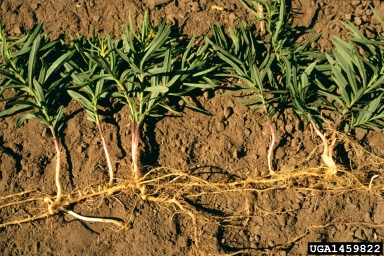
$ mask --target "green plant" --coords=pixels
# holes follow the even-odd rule
[[[310,44],[318,39],[321,35],[315,35],[301,45],[297,44],[294,39],[294,36],[297,31],[288,21],[287,4],[286,6],[285,0],[251,0],[252,6],[244,0],[239,1],[256,17],[256,21],[265,22],[268,37],[264,43],[268,46],[268,52],[275,55],[280,64],[283,64],[282,57],[284,56],[288,58],[293,54],[303,52]]]
[[[103,77],[104,71],[92,59],[92,58],[97,59],[98,52],[102,52],[102,48],[105,47],[105,43],[110,40],[108,36],[103,38],[94,34],[91,39],[87,40],[82,36],[78,36],[77,38],[72,38],[72,44],[80,54],[79,59],[68,61],[70,62],[64,64],[68,72],[70,72],[73,81],[75,85],[69,88],[68,93],[71,97],[81,103],[88,115],[88,120],[94,122],[99,133],[103,147],[109,171],[109,186],[112,186],[114,178],[114,173],[107,146],[102,129],[101,124],[98,106],[99,106],[99,100],[106,97],[111,92],[112,84],[107,82],[104,78],[98,79],[99,76]],[[86,53],[93,57],[89,58],[83,53]],[[76,90],[81,89],[81,92]]]
[[[278,105],[284,102],[286,92],[274,77],[271,67],[275,60],[276,54],[268,54],[260,61],[257,59],[258,55],[257,49],[262,49],[263,45],[256,42],[251,32],[246,30],[246,24],[242,23],[239,28],[229,28],[230,38],[230,43],[228,43],[226,38],[220,27],[216,26],[212,28],[214,41],[207,38],[206,39],[212,46],[219,58],[225,63],[222,68],[225,72],[218,76],[231,77],[239,80],[242,83],[235,83],[233,90],[237,93],[244,93],[248,96],[238,100],[238,104],[246,106],[253,106],[252,113],[260,108],[267,120],[267,124],[271,132],[271,143],[268,152],[268,167],[271,174],[273,174],[272,159],[273,150],[275,143],[275,132],[272,123],[273,116],[277,113]]]
[[[162,117],[162,109],[178,113],[168,105],[168,97],[181,97],[192,106],[183,95],[195,88],[211,88],[215,85],[206,75],[217,67],[208,66],[210,55],[207,44],[197,47],[193,46],[195,39],[191,39],[186,48],[170,36],[171,31],[169,26],[164,21],[159,25],[149,22],[149,13],[145,12],[143,23],[137,22],[138,28],[134,28],[133,22],[129,18],[129,24],[123,27],[122,45],[119,41],[113,42],[111,38],[105,38],[105,46],[96,50],[97,56],[84,52],[83,54],[93,61],[104,70],[104,74],[97,77],[112,82],[116,84],[117,91],[112,94],[128,107],[128,114],[131,121],[132,151],[132,168],[136,184],[143,175],[138,165],[138,148],[142,124],[147,117]],[[145,188],[141,185],[137,185],[143,193]]]
[[[60,182],[60,173],[61,155],[60,142],[58,136],[63,124],[63,115],[64,107],[60,101],[60,97],[65,90],[69,78],[68,74],[60,74],[61,68],[65,62],[69,60],[75,51],[67,51],[60,46],[59,41],[50,41],[45,33],[41,33],[43,21],[31,33],[19,38],[8,38],[6,31],[1,30],[1,55],[4,61],[1,65],[0,74],[5,78],[1,85],[1,91],[10,90],[14,90],[14,96],[0,100],[6,102],[6,110],[0,111],[0,117],[27,111],[29,112],[20,115],[16,122],[16,127],[19,127],[25,120],[32,119],[36,119],[47,126],[51,132],[56,152],[56,163],[55,178],[57,190],[56,202],[49,205],[49,212],[53,214],[56,205],[60,202],[62,194],[62,188]]]
[[[293,107],[297,114],[302,117],[305,122],[310,122],[317,135],[322,139],[324,148],[322,158],[327,167],[330,174],[336,174],[337,168],[333,155],[338,136],[338,132],[341,130],[348,134],[351,130],[358,128],[369,129],[382,129],[384,124],[384,116],[383,93],[381,85],[384,81],[384,76],[381,72],[383,66],[374,65],[378,56],[372,56],[368,59],[361,55],[358,51],[357,47],[351,42],[346,42],[335,36],[332,40],[336,48],[333,51],[333,55],[325,54],[328,62],[329,70],[329,80],[325,83],[315,77],[311,79],[308,78],[317,63],[313,63],[305,69],[299,80],[296,74],[299,69],[291,64],[285,59],[286,65],[290,71],[289,85],[288,85],[292,98]],[[331,136],[328,138],[325,125],[331,130]],[[372,51],[372,53],[378,53],[378,51]]]

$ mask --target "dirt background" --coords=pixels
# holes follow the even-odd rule
[[[191,218],[174,206],[142,201],[134,190],[94,198],[69,206],[81,215],[114,217],[130,224],[129,230],[119,230],[111,224],[85,223],[63,214],[20,225],[8,226],[0,229],[0,251],[2,255],[191,255],[197,253],[209,255],[257,255],[262,254],[285,255],[306,255],[307,242],[348,242],[384,241],[384,199],[378,190],[365,190],[354,184],[352,178],[340,187],[335,183],[310,178],[291,178],[282,182],[268,183],[276,186],[255,187],[247,190],[195,196],[185,200],[198,217],[197,228],[200,250],[196,251]],[[249,108],[236,106],[236,97],[222,97],[223,90],[196,92],[195,100],[212,115],[195,112],[179,104],[185,114],[180,117],[167,117],[147,122],[141,144],[141,162],[146,166],[163,166],[218,182],[252,178],[256,180],[265,175],[268,169],[266,157],[269,140],[269,131],[262,116],[250,114]],[[139,19],[147,8],[151,8],[151,19],[158,21],[166,19],[178,29],[180,35],[207,34],[211,23],[233,25],[238,21],[252,18],[237,0],[189,0],[149,1],[129,0],[125,1],[67,0],[5,0],[1,2],[0,17],[13,34],[19,34],[29,30],[41,20],[45,21],[44,28],[53,39],[71,34],[90,34],[93,26],[97,32],[119,36],[121,24],[127,23],[128,13]],[[44,126],[34,121],[27,122],[19,129],[14,128],[15,117],[8,117],[0,121],[0,206],[15,199],[5,199],[7,195],[38,188],[40,194],[55,195],[54,177],[55,154],[51,139]],[[296,0],[288,2],[291,22],[299,27],[311,28],[322,36],[318,42],[311,45],[314,50],[329,51],[332,46],[330,39],[333,34],[345,39],[348,35],[340,23],[341,19],[352,20],[370,39],[378,36],[384,29],[373,16],[369,4],[384,18],[384,4],[380,1]],[[103,152],[93,123],[88,121],[79,104],[70,102],[65,111],[67,121],[62,136],[64,159],[62,167],[65,192],[84,190],[94,184],[105,184],[108,178]],[[320,140],[291,113],[287,111],[277,116],[274,121],[279,143],[274,152],[274,168],[283,174],[303,170],[320,166]],[[382,132],[359,131],[351,137],[352,141],[344,141],[337,146],[337,162],[347,169],[352,167],[365,186],[375,174],[380,174],[373,184],[384,182],[381,174],[384,149]],[[116,109],[106,105],[103,126],[116,172],[118,182],[130,177],[130,140],[129,121],[124,109]],[[42,202],[0,208],[0,223],[29,216],[46,208]],[[355,150],[356,142],[368,151]],[[28,199],[27,194],[17,200]]]

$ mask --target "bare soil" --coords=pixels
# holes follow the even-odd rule
[[[383,183],[384,137],[382,131],[358,131],[337,145],[337,162],[346,170],[332,179],[321,174],[320,141],[290,110],[280,114],[273,120],[279,142],[274,151],[274,167],[281,176],[268,177],[267,154],[270,137],[263,116],[251,113],[246,107],[236,106],[236,96],[222,96],[223,90],[197,92],[190,99],[208,111],[210,115],[197,112],[180,103],[179,107],[184,113],[183,117],[170,116],[147,121],[140,146],[142,164],[148,170],[158,167],[169,168],[162,173],[173,171],[187,174],[223,186],[205,189],[203,185],[193,187],[190,179],[182,189],[168,189],[165,179],[157,192],[159,196],[172,197],[176,191],[182,195],[180,199],[197,218],[196,227],[188,214],[175,205],[143,201],[136,190],[124,190],[116,194],[93,197],[67,207],[86,216],[114,217],[129,224],[126,229],[120,230],[111,224],[82,222],[64,213],[34,221],[0,228],[0,251],[2,255],[191,255],[199,253],[203,255],[306,255],[307,242],[376,242],[384,240],[384,200],[380,191]],[[0,12],[1,21],[16,35],[29,30],[41,20],[45,21],[44,28],[53,39],[66,35],[90,34],[93,28],[100,33],[119,37],[121,25],[127,23],[129,12],[134,19],[140,19],[147,8],[151,8],[151,19],[158,21],[165,19],[177,29],[179,35],[200,35],[209,33],[210,25],[215,23],[233,25],[240,20],[248,20],[252,18],[237,0],[147,0],[108,1],[86,0],[2,0]],[[55,153],[49,133],[43,125],[30,120],[16,130],[14,124],[16,117],[7,117],[0,121],[0,205],[29,198],[55,194],[54,173]],[[109,179],[101,145],[94,124],[88,121],[80,105],[72,101],[65,109],[66,125],[62,134],[63,152],[63,181],[65,193],[89,193],[91,189],[95,191]],[[291,22],[297,27],[309,28],[323,35],[311,48],[321,51],[330,51],[332,46],[330,39],[334,34],[346,40],[348,33],[339,21],[343,19],[351,20],[371,39],[384,32],[384,28],[373,16],[369,4],[384,18],[384,3],[379,1],[307,0],[288,1]],[[103,125],[116,173],[118,183],[130,178],[130,130],[126,110],[106,103]],[[46,210],[46,205],[39,200],[32,203],[0,207],[0,223],[25,218]],[[39,191],[8,199],[4,196],[30,190]],[[240,186],[226,187],[223,183],[239,182]],[[377,189],[368,188],[373,175],[380,175],[370,184]],[[197,242],[194,234],[197,227]]]

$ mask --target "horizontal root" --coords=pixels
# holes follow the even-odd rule
[[[110,223],[114,224],[123,229],[127,227],[128,226],[124,224],[124,222],[113,219],[107,218],[93,217],[89,217],[83,216],[72,211],[68,210],[64,208],[60,208],[60,210],[78,219],[89,222],[95,222]]]

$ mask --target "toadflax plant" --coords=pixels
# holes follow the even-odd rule
[[[333,152],[338,138],[338,132],[343,131],[347,133],[356,128],[373,129],[382,129],[384,126],[384,116],[383,93],[381,86],[384,81],[384,76],[382,72],[382,67],[374,60],[378,57],[373,55],[368,59],[359,53],[356,46],[351,42],[342,41],[340,38],[334,37],[332,41],[337,48],[333,49],[332,55],[326,53],[326,58],[329,64],[330,78],[326,85],[315,78],[312,82],[308,81],[308,74],[312,71],[315,64],[311,64],[305,71],[301,78],[300,83],[295,83],[295,77],[289,86],[292,97],[294,109],[303,119],[309,121],[317,135],[322,139],[324,148],[322,158],[328,169],[328,173],[333,174],[337,173],[337,166],[334,160]],[[331,136],[326,133],[324,125],[330,126]],[[293,78],[296,71],[292,69]],[[319,120],[315,122],[314,116]],[[313,82],[318,86],[313,87]],[[374,51],[371,53],[379,53]]]
[[[60,74],[61,68],[65,62],[69,60],[74,53],[74,51],[63,52],[60,47],[59,41],[50,41],[45,33],[41,33],[43,21],[31,33],[19,38],[8,38],[6,32],[1,29],[1,55],[3,62],[0,67],[0,74],[5,78],[1,85],[1,91],[10,90],[14,90],[14,96],[9,98],[2,99],[1,101],[6,101],[6,110],[0,111],[0,116],[5,116],[27,111],[27,113],[21,114],[16,121],[16,127],[19,127],[26,119],[36,119],[47,126],[51,132],[56,152],[56,160],[55,181],[57,189],[56,201],[49,206],[49,211],[51,215],[56,211],[55,206],[60,202],[62,194],[62,188],[60,182],[61,148],[60,150],[59,132],[63,124],[62,120],[64,107],[60,101],[60,97],[65,90],[66,86],[69,82],[67,74]]]
[[[288,16],[286,0],[251,0],[252,6],[243,0],[240,0],[243,6],[256,17],[256,21],[260,21],[262,25],[265,24],[266,31],[269,36],[264,43],[268,46],[268,52],[275,55],[279,64],[284,64],[283,58],[290,58],[291,54],[301,53],[313,42],[317,40],[322,35],[315,35],[300,45],[295,42],[295,33],[298,32],[295,27],[288,22]],[[279,65],[283,68],[284,68],[284,65]]]
[[[216,26],[213,27],[213,41],[206,39],[212,46],[219,58],[224,61],[223,70],[226,71],[218,76],[232,77],[238,79],[240,83],[235,84],[235,93],[244,93],[249,96],[239,100],[238,103],[245,106],[253,106],[252,113],[260,108],[266,118],[268,126],[271,132],[271,143],[268,152],[268,166],[270,174],[274,173],[272,165],[272,159],[273,149],[275,145],[275,132],[272,123],[272,117],[276,114],[278,105],[284,101],[286,91],[282,89],[272,74],[271,66],[274,62],[276,57],[274,53],[265,55],[267,56],[261,61],[256,58],[261,55],[257,49],[263,46],[256,42],[251,32],[246,30],[246,26],[243,22],[239,28],[229,28],[230,38],[230,43],[228,43],[224,34],[220,28]]]
[[[176,113],[167,103],[168,97],[181,97],[186,101],[185,94],[195,88],[210,88],[214,86],[213,82],[207,77],[208,73],[217,68],[208,66],[210,55],[207,43],[199,47],[194,46],[194,37],[190,41],[186,47],[170,37],[171,30],[164,20],[160,25],[151,23],[149,19],[149,15],[147,11],[141,24],[137,23],[138,28],[134,28],[133,22],[129,18],[129,24],[123,27],[122,42],[117,41],[113,42],[110,37],[105,37],[105,48],[98,49],[94,55],[84,51],[85,55],[103,69],[104,73],[97,78],[113,82],[117,90],[112,96],[119,98],[123,104],[127,105],[129,117],[131,121],[132,139],[132,168],[135,182],[143,195],[145,188],[137,183],[143,174],[139,167],[138,147],[140,139],[141,128],[147,117],[158,117],[162,115],[161,108]]]
[[[99,36],[93,35],[92,39],[86,40],[84,37],[80,36],[76,39],[72,38],[72,43],[80,54],[80,58],[78,60],[80,64],[77,63],[73,60],[64,64],[66,68],[71,74],[72,80],[75,85],[68,90],[68,93],[72,98],[81,103],[88,115],[88,120],[94,122],[98,130],[102,143],[109,171],[109,186],[112,186],[114,178],[114,173],[107,146],[101,125],[98,105],[99,107],[99,100],[106,97],[111,90],[111,83],[103,78],[99,79],[99,77],[104,75],[104,71],[91,59],[98,59],[98,54],[104,54],[103,50],[107,47],[106,43],[110,41],[109,37],[107,36],[103,38]],[[86,57],[85,52],[91,56],[93,58]],[[81,92],[77,90],[81,88]]]

